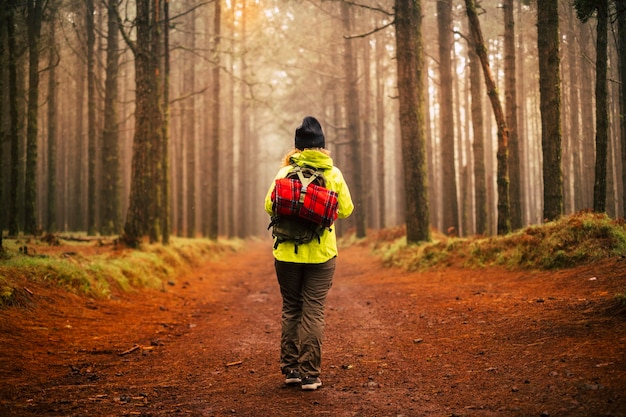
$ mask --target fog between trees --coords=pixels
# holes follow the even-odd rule
[[[148,236],[153,240],[167,240],[168,236],[244,237],[269,234],[262,200],[285,154],[293,147],[294,130],[307,114],[320,119],[332,157],[346,177],[356,203],[355,215],[335,225],[340,233],[353,228],[362,236],[367,230],[404,224],[406,212],[445,233],[463,235],[499,233],[503,183],[508,187],[511,229],[539,223],[560,213],[596,208],[618,218],[623,216],[623,106],[620,102],[620,55],[625,30],[617,31],[625,13],[615,1],[607,2],[606,20],[597,0],[581,21],[570,1],[542,0],[530,2],[485,0],[475,4],[489,66],[506,118],[508,141],[502,143],[468,21],[467,1],[351,1],[241,0],[181,1],[7,0],[1,8],[0,40],[1,224],[5,234],[86,231],[90,234]],[[555,41],[558,51],[544,56],[558,101],[542,102],[540,50],[543,24],[558,24]],[[398,86],[406,86],[406,74],[418,74],[420,111],[407,107]],[[414,45],[417,60],[400,71],[406,55],[397,45]],[[423,134],[424,160],[411,157],[418,136]],[[395,24],[412,10],[418,11],[404,33]],[[504,153],[508,167],[498,182],[499,159]],[[423,191],[425,210],[411,211]],[[605,94],[595,77],[606,72]],[[602,50],[598,29],[606,36],[606,54]],[[398,37],[417,35],[417,42],[406,43]],[[546,212],[545,190],[549,190],[550,210]],[[554,156],[547,167],[543,162],[545,155]],[[596,140],[601,144],[597,169]],[[602,185],[603,159],[607,177]]]

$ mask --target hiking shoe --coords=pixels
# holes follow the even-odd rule
[[[321,386],[322,382],[319,377],[314,377],[311,376],[303,378],[301,386],[302,390],[315,390]]]
[[[285,384],[289,386],[293,386],[297,385],[301,383],[301,378],[299,372],[296,370],[289,370],[286,375]]]

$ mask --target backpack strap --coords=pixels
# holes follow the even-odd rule
[[[299,201],[302,204],[304,201],[308,186],[321,174],[321,171],[315,170],[313,174],[309,178],[305,177],[300,166],[294,163],[294,168],[292,171],[296,172],[300,181],[302,185]]]

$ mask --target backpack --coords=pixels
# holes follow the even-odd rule
[[[294,252],[298,254],[298,245],[310,242],[315,239],[319,242],[322,234],[334,223],[338,215],[338,194],[326,188],[326,182],[322,171],[308,166],[300,166],[293,163],[293,167],[286,177],[275,181],[275,186],[271,196],[273,204],[273,214],[268,229],[272,227],[272,234],[275,239],[274,249],[281,243],[288,241],[294,242]]]

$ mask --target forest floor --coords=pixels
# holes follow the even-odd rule
[[[198,267],[158,291],[119,292],[105,301],[70,294],[50,286],[25,281],[20,306],[0,309],[0,416],[329,416],[626,416],[626,314],[617,308],[614,296],[626,287],[626,259],[616,259],[556,272],[513,272],[502,269],[447,269],[419,273],[384,267],[365,245],[341,249],[335,279],[327,302],[322,387],[312,392],[285,386],[278,367],[281,300],[273,268],[270,241],[249,243],[245,249]]]

